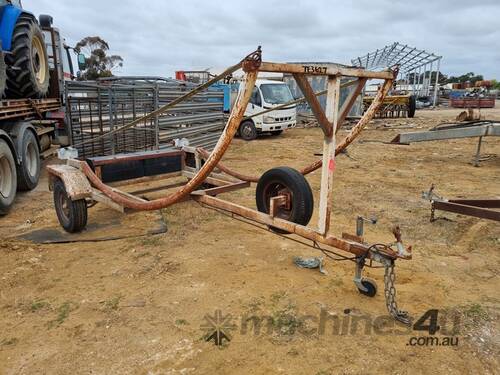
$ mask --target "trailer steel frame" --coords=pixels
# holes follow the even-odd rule
[[[463,215],[496,221],[500,221],[500,199],[446,199],[434,193],[436,186],[432,185],[429,191],[422,194],[423,198],[431,202],[431,210],[430,221],[433,222],[437,220],[435,213],[436,210],[445,211]]]
[[[355,283],[361,293],[373,296],[372,290],[376,288],[370,280],[362,277],[363,266],[373,266],[374,261],[385,267],[385,293],[387,310],[396,319],[408,325],[412,321],[407,313],[399,310],[395,301],[394,268],[396,259],[411,259],[411,247],[405,248],[402,243],[400,230],[396,227],[393,231],[396,241],[390,244],[368,244],[361,236],[344,234],[340,238],[330,234],[331,217],[336,166],[336,155],[344,150],[354,140],[373,117],[397,76],[397,69],[373,72],[358,68],[335,67],[318,65],[310,66],[265,62],[261,60],[261,47],[228,70],[192,91],[144,117],[111,132],[108,135],[133,126],[153,117],[201,91],[223,76],[242,67],[245,73],[244,86],[237,99],[226,126],[214,150],[210,153],[200,148],[184,147],[178,151],[157,151],[162,157],[181,156],[181,165],[179,169],[165,176],[147,177],[123,182],[119,184],[132,184],[156,178],[166,178],[174,176],[182,176],[188,179],[187,183],[178,190],[162,198],[149,201],[104,183],[100,177],[98,168],[92,169],[88,162],[69,158],[66,165],[48,166],[51,187],[58,177],[65,185],[70,200],[86,198],[90,202],[98,201],[122,212],[128,211],[158,210],[179,202],[190,199],[203,205],[226,213],[232,216],[280,231],[310,242],[310,246],[325,251],[321,246],[335,248],[348,253],[352,257],[340,256],[356,263]],[[270,212],[262,212],[233,203],[217,197],[221,194],[250,186],[250,182],[257,182],[259,178],[238,174],[223,166],[220,161],[230,144],[243,117],[259,72],[279,72],[293,74],[323,131],[323,158],[300,171],[304,176],[321,167],[321,180],[318,228],[313,228],[278,217],[277,212],[279,208],[290,204],[290,196],[283,193],[270,199]],[[348,99],[343,107],[339,109],[340,79],[345,76],[356,80],[356,92],[360,92],[368,79],[382,79],[384,83],[370,107],[346,137],[337,144],[336,134],[344,117],[350,110],[355,100]],[[326,111],[322,110],[317,98],[306,78],[309,74],[328,76],[327,104]],[[128,158],[145,158],[141,155],[110,156],[107,163],[112,164]],[[199,188],[204,184],[211,184],[210,188]],[[331,254],[337,254],[333,251],[325,250]],[[75,179],[75,173],[81,176]]]

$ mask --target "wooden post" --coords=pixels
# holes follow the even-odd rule
[[[333,176],[336,166],[335,156],[336,144],[335,135],[338,124],[338,120],[340,92],[340,77],[334,76],[329,76],[327,90],[328,88],[326,107],[326,116],[329,122],[333,124],[333,131],[331,135],[324,135],[323,157],[319,212],[319,226],[318,230],[321,235],[326,236],[329,231],[331,210],[333,194]]]

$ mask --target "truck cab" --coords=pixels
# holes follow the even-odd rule
[[[259,135],[265,133],[269,133],[273,135],[280,135],[284,130],[296,127],[296,105],[291,105],[286,107],[261,114],[263,112],[287,103],[293,101],[293,96],[289,87],[285,82],[278,81],[259,79],[256,82],[253,93],[245,113],[245,117],[240,125],[239,132],[240,137],[246,140],[253,140]],[[240,91],[243,85],[239,85]]]

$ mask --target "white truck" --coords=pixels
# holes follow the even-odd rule
[[[284,130],[292,128],[296,126],[297,110],[295,105],[291,105],[287,107],[262,114],[260,113],[286,103],[294,100],[293,96],[289,87],[285,82],[271,80],[257,79],[254,90],[243,119],[239,128],[238,135],[243,139],[248,141],[256,139],[258,135],[265,133],[269,133],[273,135],[280,135]],[[237,95],[231,95],[231,108]],[[235,90],[235,93],[243,87],[243,85],[237,85]]]

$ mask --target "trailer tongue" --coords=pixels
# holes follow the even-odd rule
[[[87,161],[68,159],[66,165],[49,166],[50,187],[54,192],[55,207],[61,225],[69,232],[81,231],[86,226],[87,208],[99,201],[121,212],[162,209],[190,198],[203,205],[256,225],[319,250],[335,260],[348,260],[354,262],[356,267],[354,282],[360,293],[372,297],[377,293],[377,287],[374,281],[362,276],[363,267],[373,267],[378,262],[385,270],[384,284],[387,309],[394,318],[408,325],[412,321],[407,313],[399,310],[396,301],[394,265],[397,259],[411,259],[411,248],[406,249],[403,245],[399,228],[392,229],[396,241],[391,244],[371,244],[366,242],[362,236],[343,233],[340,237],[330,234],[331,214],[333,202],[333,185],[336,168],[336,155],[354,141],[375,114],[398,74],[392,70],[373,72],[362,69],[324,66],[308,66],[262,62],[260,48],[220,75],[223,76],[242,67],[245,73],[244,84],[225,128],[217,144],[211,153],[187,146],[175,151],[151,151],[122,156],[118,155]],[[288,167],[273,168],[260,177],[246,176],[234,173],[220,163],[234,136],[244,115],[259,71],[291,73],[298,83],[323,131],[323,158],[306,167],[300,172]],[[116,166],[126,167],[127,163],[134,163],[146,171],[151,171],[156,164],[166,166],[155,172],[127,181],[119,181],[119,174],[111,176],[114,184],[133,184],[158,178],[185,177],[188,181],[180,189],[164,197],[150,201],[114,187],[109,182],[109,168]],[[348,114],[354,102],[350,97],[343,107],[339,106],[340,82],[341,77],[354,77],[356,88],[352,94],[360,93],[367,79],[382,79],[384,83],[370,107],[346,137],[337,144],[335,135],[340,127],[344,112]],[[216,197],[227,192],[248,187],[251,182],[257,182],[256,199],[258,210],[245,207]],[[104,138],[133,127],[169,109],[208,87],[221,77],[216,77],[211,80],[161,108],[120,128],[99,136]],[[322,172],[320,194],[318,228],[308,226],[313,212],[313,195],[309,184],[304,176],[320,168]],[[328,80],[327,106],[324,112],[307,80],[308,75],[326,76]]]

